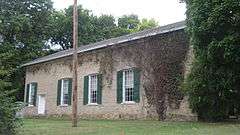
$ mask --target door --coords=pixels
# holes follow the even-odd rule
[[[45,95],[39,95],[38,101],[39,99],[38,106],[38,114],[45,114]]]

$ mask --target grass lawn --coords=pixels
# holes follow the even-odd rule
[[[149,121],[112,121],[100,120],[88,121],[84,120],[80,121],[78,127],[74,128],[71,127],[71,121],[66,120],[48,119],[24,119],[23,123],[23,127],[19,129],[21,135],[240,135],[240,124],[228,123],[212,123],[190,122],[171,122]]]

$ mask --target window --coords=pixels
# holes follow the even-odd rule
[[[122,70],[118,71],[117,74],[117,102],[118,104],[127,103],[139,103],[140,101],[140,69],[136,68],[130,68],[132,69]]]
[[[35,106],[36,104],[36,100],[37,88],[37,84],[38,83],[35,82],[27,84],[26,95],[26,102],[28,105],[29,106]]]
[[[57,91],[57,106],[61,105],[62,106],[66,106],[71,105],[72,88],[72,78],[66,78],[58,80]]]
[[[88,97],[89,101],[88,103],[92,104],[96,104],[97,102],[97,86],[98,88],[97,84],[98,86],[97,81],[97,75],[90,75],[89,78],[89,99]]]
[[[88,75],[84,76],[83,95],[83,105],[98,105],[102,104],[102,74],[91,74],[93,75]]]
[[[133,97],[134,93],[133,94],[134,88],[134,75],[133,70],[124,70],[123,73],[123,101],[126,102],[131,102],[133,101]]]
[[[29,86],[29,92],[28,96],[29,95],[28,100],[29,102],[28,101],[29,106],[33,106],[35,101],[35,94],[36,84],[35,86],[32,82]]]
[[[69,95],[69,80],[67,79],[62,79],[62,85],[61,89],[62,87],[61,92],[61,105],[68,105]]]

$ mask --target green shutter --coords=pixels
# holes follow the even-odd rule
[[[67,79],[69,80],[68,94],[69,98],[68,99],[68,105],[71,105],[72,97],[72,78]]]
[[[35,86],[34,89],[35,87],[34,92],[34,96],[33,105],[36,106],[37,94],[37,90],[38,84],[37,83],[33,83],[31,84]]]
[[[97,77],[98,82],[97,83],[97,102],[98,104],[102,104],[102,74],[98,74]]]
[[[84,88],[83,92],[84,90],[83,99],[83,104],[86,105],[88,104],[88,88],[89,80],[89,76],[84,76]]]
[[[61,98],[61,92],[62,80],[58,80],[57,91],[57,106],[61,105],[60,104]]]
[[[28,105],[29,101],[29,92],[30,84],[27,84],[26,91],[26,102]]]
[[[123,71],[118,71],[117,74],[117,103],[122,103],[122,102],[123,94],[122,96],[123,92],[122,89],[123,91]]]
[[[134,93],[133,100],[138,103],[140,100],[140,91],[139,93],[140,87],[140,70],[136,68],[133,69],[134,75]]]

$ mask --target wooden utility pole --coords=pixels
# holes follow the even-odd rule
[[[72,113],[72,127],[77,127],[77,106],[78,100],[77,83],[77,67],[78,59],[77,61],[78,57],[77,55],[78,39],[78,19],[77,4],[77,0],[74,0],[73,11],[73,52],[74,50],[73,55],[73,84],[72,86],[73,90],[73,94],[72,98],[73,96]]]

